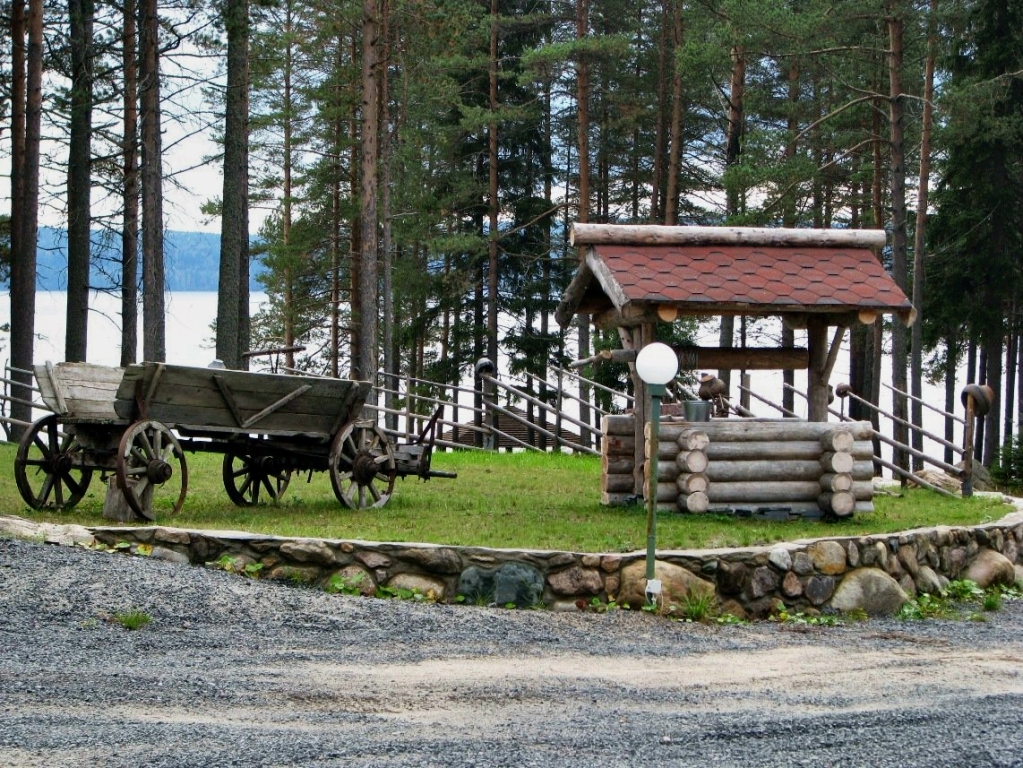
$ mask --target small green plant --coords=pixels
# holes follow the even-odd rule
[[[808,626],[818,626],[829,627],[840,626],[844,623],[839,616],[832,614],[825,614],[815,615],[807,614],[801,611],[791,611],[788,607],[784,607],[772,614],[769,620],[780,623]]]
[[[668,615],[679,618],[684,621],[698,623],[706,622],[712,617],[716,604],[715,594],[707,592],[696,594],[690,591],[681,602],[681,605],[671,604],[668,609]]]
[[[375,597],[388,599],[411,600],[417,602],[436,602],[438,598],[436,594],[431,590],[425,593],[421,589],[384,586],[378,586],[375,593]]]
[[[950,582],[941,592],[943,596],[955,601],[964,602],[981,598],[985,593],[974,581],[967,579],[958,579]]]
[[[997,589],[990,589],[983,594],[982,605],[984,611],[990,612],[999,611],[1002,607],[1002,593]]]
[[[923,593],[905,603],[897,614],[898,618],[906,620],[919,620],[933,618],[950,618],[953,614],[952,606],[944,593],[935,595]]]
[[[328,581],[325,590],[329,593],[336,593],[350,595],[358,595],[362,594],[361,586],[365,579],[365,574],[360,573],[349,576],[344,576],[340,574],[333,574]]]
[[[601,613],[606,613],[614,611],[620,607],[613,595],[608,595],[606,602],[597,596],[592,597],[589,603],[585,605],[586,609],[592,612]]]
[[[715,622],[722,625],[732,625],[734,626],[745,625],[749,623],[748,621],[740,617],[730,613],[725,613],[718,616],[714,619]]]
[[[112,620],[126,629],[133,631],[138,630],[145,626],[151,622],[151,616],[143,611],[134,610],[130,611],[113,613]]]
[[[246,561],[244,557],[225,554],[218,559],[206,564],[210,567],[241,575],[250,578],[258,578],[265,565],[260,562]]]

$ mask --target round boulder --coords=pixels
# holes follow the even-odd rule
[[[874,568],[860,568],[848,572],[838,586],[830,602],[832,608],[844,612],[862,611],[870,615],[894,615],[910,599],[898,582],[882,570]]]
[[[690,599],[716,595],[715,585],[702,579],[683,567],[670,563],[658,561],[655,564],[655,579],[660,580],[662,585],[661,600],[663,605],[675,604],[680,605]],[[641,559],[626,566],[621,570],[621,584],[617,600],[618,604],[626,604],[636,610],[646,604],[646,564]]]
[[[978,584],[983,590],[994,585],[1013,585],[1016,579],[1016,573],[1013,563],[1002,554],[991,549],[982,549],[962,574],[963,578],[971,580]]]

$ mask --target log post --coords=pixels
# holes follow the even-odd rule
[[[808,353],[809,357],[807,398],[809,406],[807,419],[812,422],[826,422],[828,418],[828,388],[827,373],[828,351],[828,329],[826,320],[816,316],[811,316],[808,321]]]
[[[964,431],[962,480],[961,490],[962,498],[971,497],[973,493],[974,432],[976,419],[973,396],[966,396],[966,423]]]
[[[106,519],[122,523],[149,522],[146,518],[137,514],[128,504],[123,491],[118,484],[116,476],[111,475],[107,480],[107,486],[102,515]],[[150,483],[143,491],[140,500],[144,509],[150,510],[152,506],[153,487]]]

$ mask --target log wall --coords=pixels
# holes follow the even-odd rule
[[[658,432],[656,502],[659,509],[691,513],[714,512],[775,517],[843,517],[873,510],[873,449],[869,422],[823,423],[794,420],[726,419],[693,423],[670,417],[663,419]],[[632,503],[641,500],[634,492],[635,447],[633,415],[604,416],[602,455],[602,503],[609,505]]]

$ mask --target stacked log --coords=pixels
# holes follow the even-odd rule
[[[706,489],[708,483],[704,472],[708,462],[704,449],[709,441],[705,433],[687,426],[682,428],[670,421],[661,424],[658,434],[658,456],[656,494],[655,502],[659,511],[706,511],[707,506]],[[646,440],[650,439],[650,425],[646,424],[644,429]],[[649,466],[645,466],[644,479],[648,481]]]
[[[697,424],[669,418],[660,424],[658,448],[657,508],[688,512],[784,509],[792,515],[841,517],[873,510],[873,448],[869,422],[821,423],[792,420],[724,419]],[[634,442],[630,416],[606,417],[605,425],[613,430],[607,440],[605,455],[604,499],[613,499],[618,487],[636,488],[632,478]]]
[[[838,428],[823,434],[820,439],[822,451],[820,464],[823,471],[820,480],[820,494],[818,498],[818,506],[825,515],[842,518],[852,515],[855,510],[856,500],[853,490],[854,482],[852,473],[855,463],[852,453],[855,443],[852,431],[845,429]]]
[[[603,415],[601,426],[603,435],[601,454],[602,463],[601,486],[602,504],[615,506],[634,503],[638,499],[635,478],[635,453],[634,416],[629,415]]]

